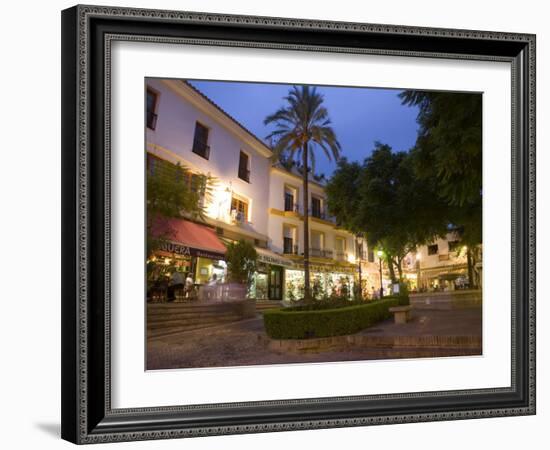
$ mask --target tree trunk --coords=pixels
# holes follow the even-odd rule
[[[304,143],[302,148],[303,176],[303,207],[304,229],[304,237],[303,241],[304,249],[304,298],[307,302],[311,299],[310,290],[309,253],[309,213],[308,209],[309,205],[308,190],[308,144]]]
[[[396,266],[398,271],[399,277],[399,281],[402,282],[403,280],[402,260],[402,257],[397,256],[396,259]]]
[[[392,256],[388,254],[387,257],[387,263],[390,275],[390,278],[392,283],[396,283],[396,279]]]
[[[469,285],[470,289],[474,289],[477,287],[474,279],[473,266],[473,261],[472,254],[470,246],[468,246],[467,249],[467,253],[468,277]]]

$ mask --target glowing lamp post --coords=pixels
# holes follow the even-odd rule
[[[359,292],[359,298],[361,299],[363,298],[362,283],[362,268],[361,268],[363,249],[363,238],[360,236],[356,237],[357,241],[358,247],[357,245],[358,257],[357,259],[358,263],[358,272]]]
[[[379,263],[380,283],[380,298],[383,298],[383,290],[382,271],[382,258],[384,254],[385,253],[381,250],[377,250],[377,255],[379,259]]]

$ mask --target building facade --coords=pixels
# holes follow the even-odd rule
[[[408,276],[417,280],[417,290],[422,291],[429,291],[440,290],[444,291],[477,287],[482,287],[482,271],[481,246],[471,250],[472,278],[470,281],[468,266],[468,247],[461,242],[458,234],[450,231],[446,236],[437,239],[428,245],[420,246],[415,253],[407,255],[404,267]]]
[[[152,170],[158,161],[182,165],[192,174],[209,175],[212,181],[208,194],[204,196],[205,222],[191,224],[184,220],[173,224],[178,236],[158,256],[167,260],[176,259],[181,268],[191,274],[196,285],[203,286],[215,275],[223,282],[226,272],[223,247],[229,242],[245,239],[256,247],[259,263],[249,294],[257,299],[290,300],[303,296],[304,223],[302,175],[295,169],[289,170],[278,164],[272,164],[272,149],[201,92],[184,80],[147,79],[146,100],[146,148],[148,168]],[[369,297],[388,290],[390,282],[387,271],[375,251],[367,246],[367,242],[340,228],[328,213],[324,185],[314,180],[309,180],[309,251],[312,292],[318,298],[337,292],[351,295],[360,278],[363,296]],[[446,239],[441,239],[410,254],[403,261],[404,276],[413,290],[443,289],[460,284],[468,272],[465,252],[451,232]],[[480,261],[476,269],[481,278]]]
[[[298,297],[303,286],[303,213],[300,207],[302,180],[300,176],[281,167],[274,167],[270,148],[194,87],[182,80],[147,79],[146,145],[148,165],[154,165],[156,160],[178,163],[193,173],[207,174],[214,180],[210,195],[205,199],[206,225],[214,230],[222,242],[246,240],[254,244],[259,255],[259,268],[251,287],[251,295],[259,299],[290,299]],[[335,289],[352,291],[359,263],[356,257],[356,243],[353,235],[336,227],[333,219],[328,216],[323,186],[311,180],[309,187],[310,193],[310,261],[313,284],[318,295],[331,293]],[[205,284],[215,273],[218,279],[223,278],[224,260],[199,256],[186,263],[197,284]],[[171,249],[180,247],[182,242],[174,242]]]
[[[326,195],[322,184],[312,180],[308,182],[309,224],[309,246],[310,278],[313,295],[319,298],[330,295],[334,292],[353,292],[359,268],[357,245],[354,235],[336,226],[334,218],[329,215],[326,205]],[[304,272],[303,268],[304,240],[303,177],[295,170],[289,170],[279,165],[273,165],[270,170],[270,178],[268,231],[271,249],[293,261],[293,267],[285,270],[285,298],[290,300],[302,297],[304,286]]]

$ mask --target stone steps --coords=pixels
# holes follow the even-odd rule
[[[231,322],[207,322],[203,323],[182,327],[180,326],[165,327],[160,329],[151,330],[149,328],[147,331],[147,339],[157,339],[173,335],[175,335],[193,331],[215,327],[222,325],[226,323],[233,323]]]
[[[149,321],[161,320],[167,317],[184,319],[187,318],[201,318],[216,317],[220,315],[227,314],[231,314],[232,310],[200,311],[195,312],[191,311],[176,311],[156,312],[148,312],[147,317]]]
[[[234,314],[227,314],[227,315],[207,317],[197,318],[187,318],[183,319],[173,318],[166,318],[165,320],[147,321],[147,330],[155,330],[164,328],[175,327],[186,328],[192,326],[206,324],[214,324],[238,321],[242,318],[240,315]]]
[[[147,335],[148,339],[158,338],[189,331],[217,326],[238,321],[246,317],[236,303],[210,303],[191,302],[187,303],[156,303],[147,305]]]

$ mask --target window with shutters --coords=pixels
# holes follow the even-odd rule
[[[192,151],[198,155],[208,160],[210,153],[210,148],[208,144],[209,129],[205,126],[198,122],[196,122],[193,143]]]
[[[238,176],[241,179],[247,182],[250,182],[250,172],[249,159],[249,155],[242,151],[240,151],[239,161]]]
[[[157,120],[157,116],[156,112],[157,108],[158,94],[151,89],[147,87],[146,108],[146,123],[148,128],[154,130],[156,127]]]

